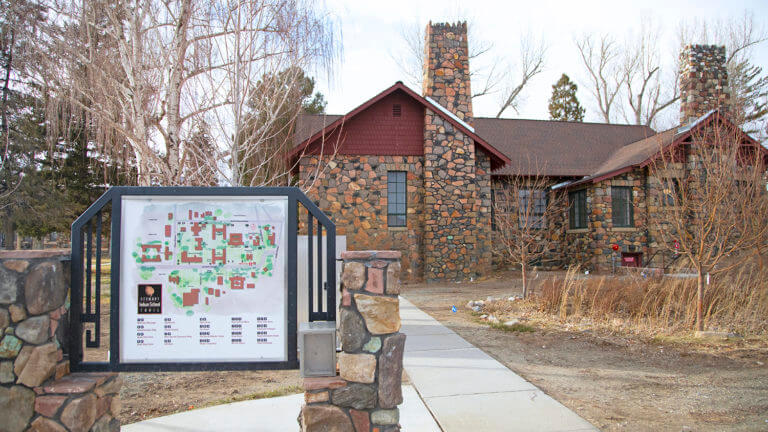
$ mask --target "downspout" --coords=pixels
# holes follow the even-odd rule
[[[653,241],[650,229],[650,206],[649,183],[649,174],[650,170],[646,166],[644,169],[645,180],[644,185],[644,190],[646,205],[646,220],[645,224],[646,246],[649,256],[650,254],[650,246]],[[650,259],[645,267],[649,267],[651,264]]]

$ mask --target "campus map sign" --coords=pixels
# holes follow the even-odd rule
[[[120,361],[125,363],[198,362],[278,362],[287,360],[287,278],[286,273],[287,197],[262,196],[213,197],[175,196],[137,196],[122,196],[119,306],[120,310]]]

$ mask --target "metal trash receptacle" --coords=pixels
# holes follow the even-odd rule
[[[336,325],[335,321],[316,321],[314,322],[300,323],[298,335],[298,342],[300,354],[300,373],[302,377],[323,377],[336,375]]]

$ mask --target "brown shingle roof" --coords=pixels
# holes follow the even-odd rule
[[[352,119],[363,111],[392,93],[402,91],[419,103],[425,108],[433,112],[470,139],[489,156],[492,169],[496,169],[509,163],[510,161],[506,154],[498,149],[476,133],[475,129],[445,109],[429,98],[425,98],[406,86],[399,81],[340,118],[336,116],[336,122],[326,123],[328,116],[321,120],[321,129],[311,136],[301,142],[289,152],[288,157],[294,157],[300,154],[302,150],[314,140],[319,138],[325,128],[334,128],[341,125],[347,119]]]
[[[511,164],[495,171],[494,174],[510,174],[518,172],[527,172],[534,173],[540,167],[542,175],[561,176],[587,176],[596,172],[614,152],[627,145],[654,135],[653,129],[645,126],[530,120],[483,118],[475,118],[475,129],[478,135],[484,138],[511,159]],[[294,145],[298,145],[323,128],[341,117],[340,115],[300,115],[297,122]]]
[[[586,176],[594,173],[606,159],[618,149],[626,145],[655,135],[655,131],[649,127],[643,126],[551,121],[485,118],[476,118],[474,122],[477,133],[507,155],[511,159],[511,163],[493,173],[507,175],[522,172],[526,173],[553,176]]]
[[[623,168],[641,164],[660,151],[664,147],[672,143],[676,136],[677,128],[673,128],[653,136],[625,146],[617,150],[604,162],[600,165],[590,177],[598,177]]]
[[[300,144],[325,127],[329,125],[341,117],[341,115],[329,115],[319,114],[315,115],[309,114],[303,114],[298,116],[296,123],[296,131],[293,138],[293,145],[294,147]]]

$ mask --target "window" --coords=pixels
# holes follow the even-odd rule
[[[500,229],[499,226],[503,229],[507,224],[511,222],[510,217],[509,189],[507,185],[499,184],[498,189],[494,188],[491,189],[491,206],[492,228],[493,231]]]
[[[586,194],[586,190],[579,190],[569,193],[569,225],[571,229],[580,229],[587,228]]]
[[[394,117],[401,117],[402,113],[402,108],[400,104],[393,104],[392,110],[393,116]]]
[[[519,196],[519,202],[520,206],[518,212],[519,224],[520,228],[530,227],[534,229],[544,229],[546,226],[546,220],[545,216],[547,204],[546,190],[536,189],[523,189],[518,192]]]
[[[491,225],[492,231],[496,231],[497,229],[496,218],[496,190],[492,186],[491,191]]]
[[[673,206],[678,205],[681,197],[680,192],[680,184],[678,178],[670,178],[662,180],[662,206]]]
[[[393,227],[406,227],[406,171],[388,171],[387,176],[387,189],[388,211],[388,226]]]
[[[613,227],[634,227],[633,213],[632,192],[632,187],[627,187],[611,186],[612,210]]]

